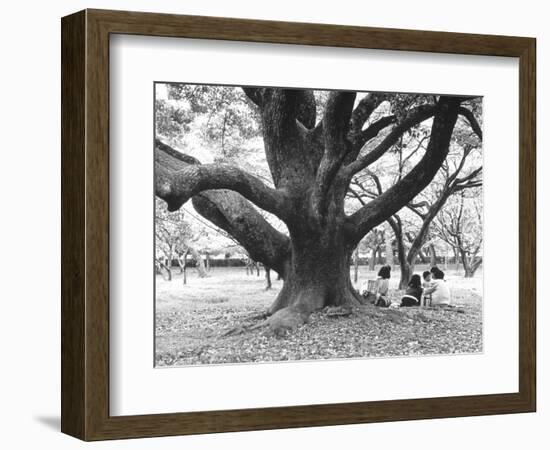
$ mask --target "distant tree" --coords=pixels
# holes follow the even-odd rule
[[[456,127],[453,137],[451,150],[431,184],[416,198],[407,204],[403,210],[388,217],[387,221],[394,233],[401,274],[399,286],[401,290],[406,287],[414,271],[415,262],[421,254],[423,248],[427,245],[431,265],[436,265],[435,247],[429,241],[432,223],[451,195],[464,190],[481,186],[482,165],[479,150],[482,134],[478,119],[472,114],[467,123]],[[386,177],[392,185],[400,180],[409,160],[421,149],[427,140],[427,133],[421,130],[410,134],[407,144],[402,140],[395,150],[397,162],[392,168],[396,173]],[[376,173],[369,171],[352,180],[351,194],[363,204],[382,195],[385,190],[381,178]],[[386,172],[392,172],[386,165]],[[386,253],[391,250],[388,244]]]
[[[259,120],[250,120],[251,110],[250,101],[239,88],[220,86],[196,85],[176,83],[166,85],[168,99],[156,99],[156,128],[157,136],[167,136],[173,141],[186,141],[188,137],[197,137],[192,134],[198,131],[204,144],[209,146],[216,160],[227,162],[232,158],[241,157],[243,145],[250,139],[261,135]]]
[[[375,266],[380,256],[382,247],[384,243],[385,239],[385,235],[383,227],[378,227],[380,228],[375,228],[368,233],[362,241],[365,247],[369,252],[368,264],[368,268],[371,272],[375,270]]]
[[[271,269],[268,267],[264,266],[265,275],[266,281],[266,290],[270,290],[272,288],[271,273]]]
[[[446,207],[439,213],[437,217],[435,230],[439,237],[453,248],[460,259],[464,269],[464,276],[467,278],[473,277],[475,273],[482,263],[482,257],[480,253],[483,241],[482,209],[479,191],[469,197],[466,192],[462,191],[459,194],[454,196]]]
[[[166,271],[168,280],[172,280],[172,263],[175,259],[180,266],[182,273],[184,273],[184,284],[187,280],[186,273],[186,265],[187,255],[190,254],[195,260],[199,277],[203,278],[207,275],[202,257],[196,248],[193,244],[193,234],[191,226],[184,216],[184,211],[180,210],[172,213],[168,212],[164,204],[157,202],[155,206],[155,228],[156,248],[164,257],[164,261],[157,257],[157,264]]]
[[[394,263],[393,245],[391,233],[391,227],[387,227],[384,231],[385,253],[385,264],[391,266],[389,267],[393,267]]]

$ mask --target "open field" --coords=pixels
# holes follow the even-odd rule
[[[283,283],[273,276],[273,288],[266,292],[264,276],[246,275],[244,268],[212,268],[208,278],[200,280],[192,269],[188,275],[188,285],[183,285],[181,275],[176,274],[170,283],[158,275],[156,281],[156,365],[162,366],[201,364],[241,363],[298,360],[425,355],[457,353],[476,353],[482,351],[482,270],[472,279],[465,279],[449,266],[446,278],[451,287],[454,304],[462,306],[461,312],[426,308],[408,308],[390,309],[367,306],[359,308],[349,317],[330,317],[321,311],[312,314],[309,323],[282,337],[273,336],[260,329],[230,336],[222,336],[224,332],[238,325],[252,325],[262,320],[258,318],[274,300]],[[369,272],[365,266],[360,266],[359,284],[370,278],[375,278],[376,272]],[[394,270],[390,285],[392,297],[397,298],[398,271]],[[420,273],[426,268],[418,266],[415,272]]]

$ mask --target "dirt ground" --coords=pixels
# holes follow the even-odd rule
[[[323,359],[429,355],[460,353],[478,353],[482,351],[482,271],[477,272],[473,279],[464,279],[461,272],[449,267],[445,272],[452,294],[454,304],[460,307],[455,310],[445,310],[426,308],[406,308],[390,309],[365,306],[357,309],[353,315],[346,317],[331,317],[321,311],[313,314],[307,324],[281,337],[271,335],[262,328],[236,335],[223,336],[224,332],[238,325],[247,326],[262,322],[259,317],[274,300],[283,283],[272,277],[273,289],[266,291],[263,270],[260,276],[246,275],[245,268],[212,268],[207,278],[201,280],[192,269],[188,275],[187,285],[183,284],[181,275],[175,269],[173,281],[166,281],[160,274],[156,279],[156,291],[155,358],[157,366],[239,363]],[[399,271],[394,271],[390,284],[390,295],[398,299],[401,293],[397,289]],[[358,285],[366,280],[375,278],[376,272],[369,272],[365,266],[360,266]],[[416,273],[420,273],[426,268],[416,267]]]

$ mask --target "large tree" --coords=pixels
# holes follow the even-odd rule
[[[254,259],[277,271],[284,279],[283,287],[269,310],[268,324],[276,328],[287,328],[304,322],[312,311],[331,305],[356,304],[360,299],[352,286],[349,269],[352,252],[363,237],[414,199],[432,180],[447,157],[450,142],[458,116],[468,111],[462,104],[471,98],[452,96],[408,96],[414,100],[402,102],[406,95],[393,97],[401,102],[395,111],[378,117],[372,115],[389,96],[373,92],[358,100],[356,92],[342,91],[330,92],[317,122],[317,101],[311,90],[271,88],[245,88],[244,92],[259,114],[266,158],[272,178],[272,185],[234,165],[221,163],[197,164],[157,140],[156,147],[155,194],[166,202],[169,210],[176,211],[192,197],[195,209],[238,240]],[[425,151],[414,167],[389,189],[351,214],[346,213],[344,203],[352,178],[361,171],[366,170],[394,146],[404,133],[428,119],[431,124],[428,143]],[[286,224],[288,236],[276,230],[259,213],[256,206],[272,214]]]
[[[174,259],[179,263],[182,273],[186,274],[186,267],[187,255],[190,254],[195,261],[199,277],[203,278],[207,275],[204,262],[202,257],[197,249],[201,233],[194,232],[192,224],[187,220],[183,210],[169,213],[163,205],[156,203],[155,208],[155,242],[156,250],[160,252],[163,258],[156,257],[156,262],[159,267],[165,270],[169,281],[172,281],[172,263]],[[186,282],[186,275],[184,278],[184,285]]]

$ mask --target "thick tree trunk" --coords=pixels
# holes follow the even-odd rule
[[[283,317],[291,316],[295,320],[305,321],[311,312],[321,309],[327,306],[356,305],[360,302],[358,293],[354,290],[350,276],[350,265],[352,249],[345,246],[336,239],[329,239],[333,242],[324,245],[322,239],[295,239],[290,263],[284,278],[284,284],[278,296],[269,309],[268,314],[276,314]],[[277,322],[278,318],[273,318]]]

